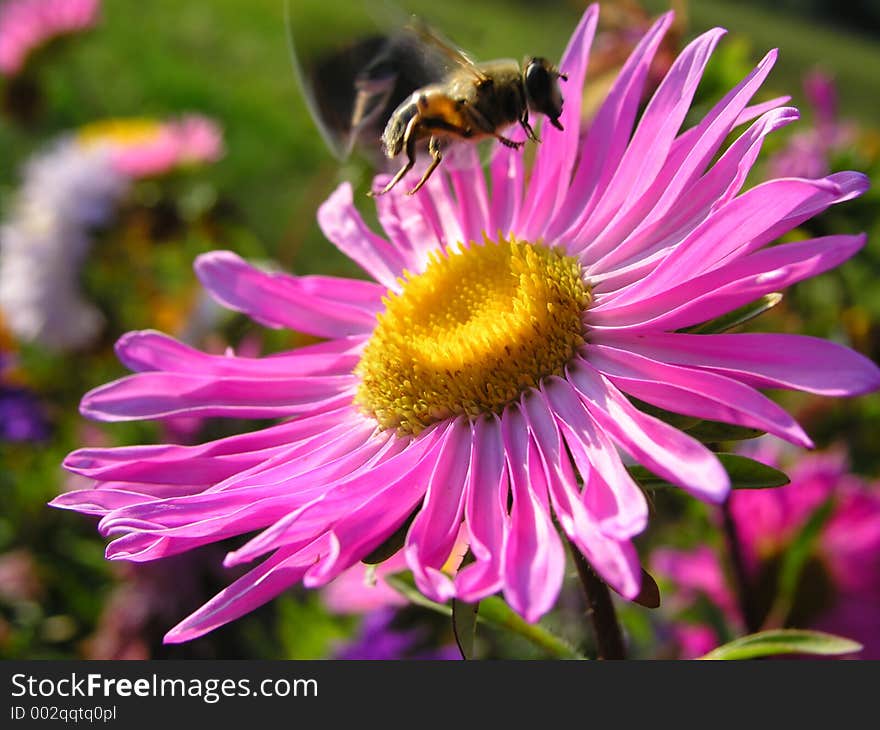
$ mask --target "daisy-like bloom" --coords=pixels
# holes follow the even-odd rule
[[[215,160],[222,152],[222,136],[215,122],[198,116],[190,116],[166,122],[135,119],[97,123],[60,138],[26,164],[23,183],[0,229],[0,309],[10,330],[22,341],[36,341],[58,350],[82,348],[95,340],[103,326],[103,315],[82,295],[78,275],[91,247],[93,230],[108,224],[134,180],[166,173],[178,167]]]
[[[22,71],[30,54],[56,37],[80,32],[92,27],[97,23],[100,9],[100,0],[5,0],[0,6],[0,75],[13,76]]]
[[[87,125],[79,131],[78,140],[84,147],[97,147],[107,150],[113,169],[133,180],[165,174],[178,167],[213,162],[219,159],[224,151],[222,131],[215,121],[200,115],[188,115],[176,120],[162,121],[151,119],[112,119]]]
[[[880,508],[880,482],[868,483],[849,472],[847,460],[841,452],[833,451],[804,457],[790,470],[791,484],[777,489],[738,491],[731,496],[730,506],[752,588],[763,601],[762,611],[770,611],[775,589],[767,590],[767,577],[774,575],[785,553],[816,512],[828,503],[831,509],[814,543],[788,615],[776,618],[791,621],[794,625],[827,631],[856,639],[865,646],[859,658],[880,658]],[[703,546],[692,551],[666,549],[656,550],[652,558],[654,572],[670,579],[675,586],[666,603],[676,612],[687,610],[700,596],[709,600],[732,627],[741,628],[736,601],[720,559],[711,548]],[[716,647],[722,638],[708,625],[682,621],[673,627],[683,658],[698,656]],[[770,452],[764,450],[763,460],[777,464],[780,450],[774,446]]]
[[[773,65],[773,51],[693,128],[680,129],[721,29],[708,31],[682,50],[636,124],[646,72],[673,17],[662,15],[633,52],[583,138],[579,128],[581,91],[599,10],[594,5],[584,14],[559,65],[568,77],[561,132],[545,124],[527,183],[522,151],[498,147],[486,179],[470,146],[473,165],[446,166],[414,197],[395,190],[376,199],[384,237],[369,229],[354,206],[350,185],[342,184],[321,207],[317,216],[325,235],[375,281],[262,272],[228,251],[200,256],[195,273],[218,301],[268,326],[303,331],[327,341],[261,359],[207,356],[155,331],[131,332],[118,342],[117,355],[135,374],[90,391],[80,405],[84,416],[109,421],[161,418],[177,414],[284,419],[272,427],[192,447],[168,445],[79,450],[66,459],[66,468],[96,480],[94,488],[64,495],[54,505],[101,516],[100,530],[116,537],[106,550],[109,559],[152,560],[235,535],[258,532],[226,557],[227,566],[263,561],[171,631],[165,641],[188,641],[242,615],[300,581],[310,588],[324,586],[404,527],[404,556],[420,589],[432,599],[473,602],[499,591],[526,620],[535,621],[553,606],[563,580],[566,555],[557,525],[610,585],[627,598],[639,594],[641,572],[631,538],[645,528],[648,511],[644,495],[625,467],[619,450],[700,498],[718,502],[728,495],[729,478],[713,453],[687,434],[636,408],[627,396],[688,415],[760,428],[807,447],[811,440],[789,415],[755,388],[779,387],[837,396],[867,392],[880,386],[880,370],[869,360],[835,343],[788,335],[740,334],[699,335],[679,332],[839,264],[864,245],[864,236],[835,236],[768,247],[780,235],[831,205],[863,193],[868,180],[853,172],[815,180],[782,178],[739,193],[765,136],[798,116],[779,101],[748,106]],[[442,570],[464,523],[473,559],[453,576]],[[750,124],[722,154],[722,144],[733,128]]]

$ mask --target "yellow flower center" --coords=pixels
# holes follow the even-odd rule
[[[81,127],[76,137],[80,143],[86,146],[109,143],[121,146],[131,146],[151,142],[160,136],[163,126],[160,122],[146,118],[131,118],[129,119],[110,119],[92,123]]]
[[[555,248],[510,239],[473,244],[466,249],[432,253],[424,273],[415,276],[405,271],[400,294],[390,293],[383,300],[386,307],[355,371],[362,379],[355,401],[383,427],[415,434],[437,421],[461,415],[471,416],[500,411],[526,389],[537,386],[543,378],[559,373],[584,342],[583,312],[591,301],[590,289],[583,281],[578,261]]]

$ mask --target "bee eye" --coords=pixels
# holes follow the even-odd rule
[[[560,75],[552,71],[550,65],[543,59],[536,58],[530,60],[526,67],[524,75],[524,83],[529,107],[534,111],[545,114],[553,121],[558,119],[562,108],[562,98],[557,79]]]

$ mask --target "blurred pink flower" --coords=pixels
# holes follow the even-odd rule
[[[95,488],[60,496],[53,505],[100,516],[109,559],[153,560],[224,538],[259,531],[225,559],[229,567],[269,557],[168,633],[167,642],[187,641],[241,616],[297,583],[322,588],[380,545],[412,516],[403,552],[420,590],[433,599],[475,601],[501,591],[512,607],[533,622],[553,607],[563,581],[566,555],[557,524],[607,582],[626,598],[638,595],[642,571],[631,538],[644,529],[649,511],[643,493],[624,466],[618,447],[665,479],[710,502],[726,499],[730,479],[714,454],[697,440],[636,408],[623,393],[679,413],[763,429],[803,446],[812,443],[793,418],[756,388],[778,387],[836,396],[864,393],[880,387],[880,370],[868,359],[839,345],[814,338],[768,334],[689,335],[678,332],[840,264],[863,247],[864,235],[839,235],[769,247],[779,236],[830,206],[865,192],[867,178],[852,171],[817,180],[773,180],[739,194],[766,134],[796,119],[796,111],[773,102],[748,106],[776,60],[773,51],[695,126],[680,132],[706,64],[724,31],[712,29],[685,47],[636,123],[647,71],[673,16],[663,15],[637,46],[582,139],[579,127],[581,95],[599,8],[588,8],[560,62],[568,78],[560,130],[544,124],[530,176],[525,175],[524,151],[499,146],[490,165],[491,196],[473,146],[464,146],[457,164],[443,167],[416,196],[397,189],[375,200],[386,238],[370,231],[354,205],[351,186],[343,183],[319,209],[318,219],[327,237],[376,281],[266,273],[225,251],[199,257],[196,274],[218,301],[271,327],[302,331],[328,341],[261,359],[205,355],[155,331],[129,333],[118,342],[117,354],[136,374],[97,388],[83,398],[81,413],[107,422],[189,415],[288,419],[269,428],[192,447],[150,446],[79,450],[68,457],[65,468],[96,480]],[[464,521],[473,559],[453,577],[442,571]],[[722,154],[721,147],[733,128],[750,125]]]
[[[24,67],[28,57],[32,52],[58,36],[74,33],[93,27],[97,23],[101,0],[7,0],[0,5],[0,74],[10,76],[18,74]]]
[[[837,450],[803,457],[790,470],[791,484],[777,489],[736,491],[730,496],[731,509],[751,580],[756,581],[766,566],[779,560],[814,513],[828,500],[832,500],[832,510],[817,539],[810,557],[818,563],[827,580],[821,581],[811,572],[796,596],[809,605],[791,607],[805,622],[800,628],[816,628],[852,638],[865,645],[860,658],[880,658],[880,482],[867,483],[849,472],[846,457]],[[701,547],[691,551],[660,549],[652,557],[653,570],[673,581],[675,588],[668,602],[674,612],[686,609],[700,596],[707,598],[719,609],[730,624],[739,628],[740,620],[734,596],[719,558],[710,548]],[[689,659],[705,652],[705,640],[692,641],[691,630],[704,637],[711,632],[715,646],[721,638],[705,625],[680,622],[674,627],[683,656]]]
[[[216,123],[204,117],[193,115],[165,122],[148,119],[113,119],[94,123],[54,140],[31,158],[25,166],[23,183],[8,207],[8,216],[0,225],[0,310],[8,327],[21,341],[37,341],[55,350],[78,349],[92,344],[101,333],[105,317],[81,292],[80,273],[91,249],[93,230],[107,225],[136,179],[173,172],[183,166],[211,162],[223,153],[222,132]]]
[[[324,603],[330,611],[340,614],[355,614],[366,613],[383,608],[404,606],[408,603],[404,597],[385,583],[383,577],[407,569],[405,555],[399,551],[395,556],[376,566],[369,566],[359,563],[351,567],[326,586],[322,593]]]
[[[7,601],[11,603],[40,600],[45,595],[45,587],[37,562],[31,552],[24,548],[20,548],[0,554],[0,601]]]
[[[838,116],[837,91],[833,78],[818,69],[806,75],[803,83],[806,97],[813,111],[814,121],[813,127],[791,136],[786,146],[770,158],[767,163],[769,173],[775,177],[820,177],[831,172],[831,156],[854,141],[856,130],[852,123],[840,120]]]
[[[117,172],[130,178],[137,179],[165,174],[178,167],[217,161],[224,153],[223,134],[218,124],[209,118],[195,114],[182,117],[177,120],[161,121],[149,119],[112,119],[88,125],[80,131],[79,138],[83,144],[99,146],[108,150],[112,166]]]

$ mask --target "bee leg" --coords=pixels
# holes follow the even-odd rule
[[[524,146],[525,142],[522,141],[518,142],[505,137],[500,134],[496,133],[492,135],[502,144],[507,147],[514,149],[519,149]]]
[[[375,192],[369,190],[368,195],[371,197],[376,197],[387,193],[396,186],[399,181],[411,170],[415,163],[416,159],[416,153],[415,146],[417,139],[415,131],[421,117],[417,114],[408,123],[404,134],[405,148],[407,157],[407,161],[383,189]]]
[[[429,143],[429,151],[432,157],[431,162],[420,180],[414,188],[407,192],[408,195],[413,195],[420,190],[427,181],[430,176],[440,163],[442,159],[442,154],[439,147],[439,143],[437,137],[431,136]]]
[[[526,142],[517,142],[505,137],[496,131],[494,125],[476,108],[469,106],[466,110],[467,115],[472,122],[474,127],[486,134],[494,137],[502,144],[507,147],[514,149],[520,149]]]
[[[540,143],[541,141],[538,137],[534,130],[531,126],[528,119],[528,115],[526,113],[520,120],[520,124],[526,133],[527,137],[532,141]]]

